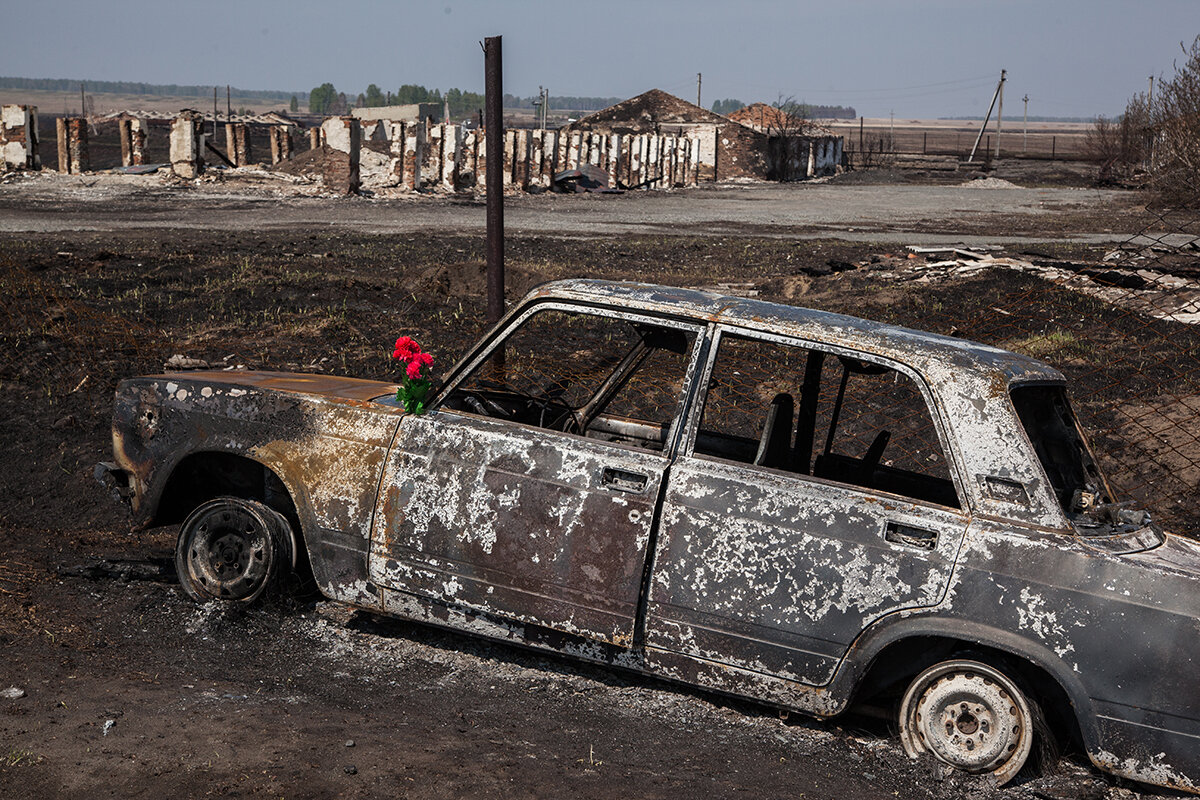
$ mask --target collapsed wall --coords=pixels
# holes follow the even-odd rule
[[[179,177],[189,179],[197,177],[204,169],[203,149],[204,143],[203,116],[193,111],[184,111],[171,124],[169,139],[170,145],[170,158],[172,170]]]
[[[533,191],[550,188],[557,173],[592,166],[607,175],[609,186],[670,188],[692,186],[717,180],[718,129],[703,125],[680,135],[630,134],[606,134],[575,130],[512,129],[505,131],[502,163],[496,166],[503,171],[502,184],[507,188]],[[390,186],[413,190],[483,190],[488,168],[483,130],[465,130],[460,125],[378,120],[361,121],[363,182],[371,187]],[[337,136],[344,139],[343,124],[339,124]]]
[[[0,171],[15,170],[40,170],[41,162],[38,147],[37,106],[15,105],[0,106]]]

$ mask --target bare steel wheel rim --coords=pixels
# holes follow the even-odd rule
[[[190,576],[213,598],[230,599],[247,599],[257,594],[265,584],[270,574],[270,535],[266,523],[246,507],[220,505],[205,511],[193,524],[193,534],[187,548],[187,566]]]
[[[1016,685],[1000,672],[983,663],[963,660],[940,663],[926,670],[913,681],[903,699],[900,714],[901,739],[906,752],[913,757],[928,752],[947,764],[971,773],[991,773],[1001,785],[1016,776],[1028,757],[1032,741],[1032,715],[1024,695]]]

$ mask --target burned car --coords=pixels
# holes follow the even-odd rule
[[[396,402],[394,384],[329,376],[245,371],[176,373],[125,380],[116,391],[114,461],[97,469],[129,502],[139,526],[181,523],[176,559],[181,586],[195,599],[251,600],[296,570],[307,570],[323,595],[358,607],[562,653],[822,717],[870,696],[894,698],[903,748],[1005,782],[1022,770],[1036,738],[1053,729],[1078,741],[1096,766],[1119,776],[1192,791],[1200,790],[1200,698],[1195,677],[1200,644],[1200,545],[1163,532],[1113,497],[1071,410],[1062,374],[1041,362],[989,346],[834,314],[684,289],[578,280],[550,283],[529,294],[443,380],[424,415],[407,414]]]

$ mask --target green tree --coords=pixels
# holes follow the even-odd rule
[[[380,88],[372,82],[367,88],[364,96],[365,107],[380,107],[386,105],[386,99]]]
[[[320,86],[312,89],[309,95],[309,112],[315,114],[328,115],[337,101],[338,94],[332,83],[325,83]]]
[[[743,102],[739,100],[730,98],[731,99],[723,99],[714,101],[711,110],[716,113],[726,115],[735,111],[745,106]]]
[[[299,108],[299,103],[298,99],[296,95],[292,95],[290,101],[289,108],[291,112],[298,112]]]

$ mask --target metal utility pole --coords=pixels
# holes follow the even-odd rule
[[[1023,144],[1022,150],[1023,154],[1026,153],[1027,147],[1027,141],[1028,101],[1029,99],[1026,93],[1023,98],[1024,106],[1024,121]]]
[[[1003,89],[1006,78],[1006,70],[1002,70],[999,91],[999,105],[997,111],[996,141],[995,158],[999,160],[1000,152],[1001,128],[1002,123],[1003,101]]]
[[[966,163],[971,163],[977,150],[979,144],[982,139],[997,99],[1000,94],[1006,75],[1006,70],[1002,69],[1000,81],[997,86],[987,113]]]
[[[701,83],[702,75],[698,71],[697,76],[697,98],[696,105],[701,107]]]
[[[487,318],[490,323],[497,323],[504,314],[504,235],[502,172],[503,168],[502,67],[502,36],[493,36],[484,39],[485,67],[486,221],[487,310]]]
[[[547,88],[543,90],[542,121],[542,129],[545,130],[548,123],[549,90]]]

